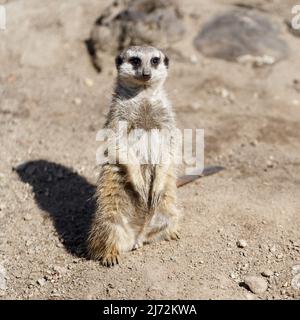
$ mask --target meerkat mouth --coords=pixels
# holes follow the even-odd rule
[[[142,76],[138,77],[136,77],[134,78],[140,82],[145,83],[146,83],[150,82],[151,78],[151,76],[146,76],[148,77]]]

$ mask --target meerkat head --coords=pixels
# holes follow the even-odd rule
[[[132,46],[122,51],[120,55],[117,56],[115,61],[118,73],[118,78],[123,82],[134,85],[149,86],[160,84],[164,82],[166,78],[168,73],[169,59],[163,52],[159,50],[154,47],[148,46]]]

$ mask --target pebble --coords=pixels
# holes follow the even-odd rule
[[[268,284],[266,280],[264,278],[256,276],[250,275],[245,277],[244,282],[248,287],[254,294],[259,294],[263,293],[267,290],[268,286]]]
[[[300,273],[298,274],[292,279],[291,284],[292,288],[298,290],[300,289]]]
[[[245,294],[245,298],[248,300],[252,300],[256,299],[255,296],[256,295],[251,294],[253,293],[248,292],[246,293]]]
[[[197,64],[199,60],[198,59],[196,55],[191,55],[190,58],[191,63],[196,64]]]
[[[236,243],[239,248],[244,248],[248,246],[248,245],[246,241],[247,240],[240,239],[242,240],[238,240],[237,243]]]
[[[37,282],[41,287],[45,285],[46,283],[46,282],[45,278],[41,278],[37,280]]]
[[[87,78],[85,79],[85,83],[88,87],[92,87],[94,84],[93,80],[89,78]]]
[[[244,264],[243,267],[242,265],[240,269],[243,271],[245,271],[249,268],[249,264],[245,263],[247,264]]]
[[[274,275],[272,274],[274,274],[272,270],[268,269],[264,270],[261,274],[262,274],[262,276],[266,277],[270,277]]]
[[[1,290],[5,291],[6,289],[6,270],[2,264],[0,264],[0,290]]]
[[[292,268],[292,274],[295,275],[299,273],[300,273],[300,265],[294,265]]]
[[[274,245],[268,249],[270,250],[269,251],[274,254],[276,251],[276,246]]]
[[[82,100],[80,98],[76,97],[73,102],[74,102],[74,104],[78,106],[82,104]]]
[[[24,216],[24,220],[27,221],[33,220],[32,219],[32,215],[28,214],[27,214]]]

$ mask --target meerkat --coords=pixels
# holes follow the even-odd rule
[[[166,129],[170,133],[159,152],[168,154],[168,161],[154,164],[150,163],[142,164],[132,161],[124,164],[120,163],[106,163],[102,165],[98,180],[96,194],[96,210],[89,234],[87,246],[91,258],[99,260],[105,266],[112,266],[119,263],[121,253],[139,248],[144,244],[157,240],[179,240],[179,233],[178,224],[180,215],[176,203],[177,199],[176,192],[176,166],[174,161],[176,145],[176,139],[172,133],[175,128],[175,117],[170,103],[165,93],[164,84],[168,74],[169,60],[166,54],[154,47],[148,46],[133,46],[123,50],[116,58],[117,78],[112,100],[104,128],[116,131],[120,122],[126,122],[128,127],[128,133],[134,129],[142,129],[146,131]],[[134,160],[135,155],[130,154],[130,159]]]

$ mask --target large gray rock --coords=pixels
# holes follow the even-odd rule
[[[171,44],[181,39],[185,31],[182,20],[182,15],[175,0],[118,0],[106,9],[96,22],[91,32],[91,37],[89,43],[92,55],[93,55],[95,64],[101,69],[101,54],[104,52],[114,54],[126,47],[132,45],[137,45],[146,44],[166,48]]]
[[[285,41],[280,38],[278,29],[274,23],[270,21],[267,17],[254,10],[237,9],[218,16],[206,23],[200,31],[194,40],[194,44],[197,49],[206,56],[219,58],[229,61],[234,61],[243,56],[252,56],[259,57],[268,56],[274,58],[275,62],[287,56],[288,54],[288,47]]]

